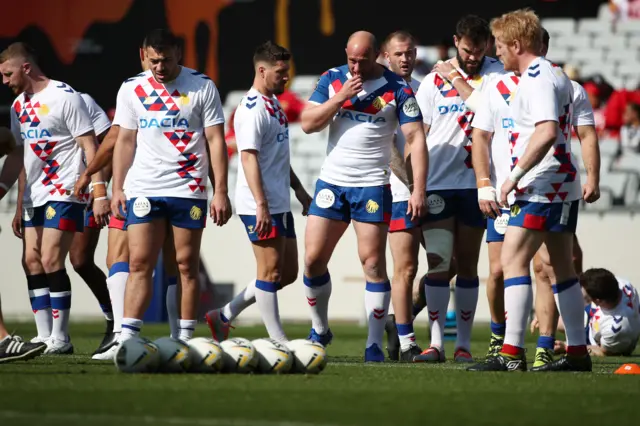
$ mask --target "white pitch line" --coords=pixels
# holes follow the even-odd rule
[[[88,424],[92,421],[100,421],[113,423],[130,424],[152,424],[210,426],[254,426],[258,425],[265,426],[339,426],[335,424],[315,423],[288,421],[276,421],[226,418],[170,417],[138,416],[134,416],[103,414],[54,413],[48,412],[31,413],[11,411],[0,411],[0,419],[37,419],[39,423],[44,419],[60,420],[65,421],[80,421],[84,424]]]

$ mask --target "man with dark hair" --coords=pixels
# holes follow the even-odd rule
[[[252,245],[257,265],[257,277],[237,296],[222,309],[210,311],[206,317],[214,339],[221,341],[227,339],[230,322],[244,309],[255,301],[260,311],[270,338],[279,341],[287,340],[280,321],[277,296],[277,291],[296,280],[298,272],[298,259],[297,242],[290,202],[290,187],[294,191],[303,208],[303,215],[307,214],[311,199],[290,166],[288,120],[276,96],[283,92],[289,79],[290,53],[283,47],[268,41],[257,48],[253,57],[255,75],[252,87],[241,101],[236,111],[234,125],[240,158],[235,196],[235,207],[244,225]]]
[[[24,179],[20,179],[23,206],[24,246],[23,265],[26,271],[30,297],[38,331],[37,341],[47,341],[46,353],[59,354],[74,353],[68,332],[69,313],[71,304],[71,284],[65,268],[65,261],[76,232],[83,232],[86,194],[75,195],[72,190],[77,176],[84,171],[83,152],[87,162],[92,160],[98,146],[91,118],[82,96],[65,83],[49,79],[36,64],[33,50],[23,43],[13,43],[0,56],[0,70],[5,84],[18,96],[12,106],[11,127],[18,146],[8,157],[0,176],[0,181],[6,191],[14,183],[24,165]],[[108,202],[102,171],[93,174],[93,212],[99,223],[105,221],[108,214]]]
[[[181,54],[176,37],[166,30],[153,30],[142,43],[150,69],[136,79],[135,84],[123,84],[119,93],[115,121],[120,124],[113,160],[113,186],[112,213],[122,220],[126,214],[129,249],[129,273],[125,294],[124,314],[120,342],[139,335],[144,312],[151,296],[153,270],[167,233],[167,225],[172,227],[181,285],[180,339],[186,341],[192,337],[197,321],[196,317],[199,292],[197,283],[201,238],[206,219],[207,199],[207,178],[210,164],[213,170],[215,183],[214,196],[210,206],[212,219],[220,227],[227,222],[231,214],[227,191],[227,156],[223,130],[224,122],[219,94],[215,85],[206,75],[179,65]]]
[[[479,285],[477,267],[485,224],[485,220],[478,206],[477,186],[471,163],[471,123],[481,98],[480,91],[495,78],[503,73],[503,66],[495,59],[486,57],[485,53],[490,37],[487,21],[469,14],[459,20],[453,40],[457,50],[455,58],[436,64],[433,71],[422,82],[416,96],[423,115],[431,165],[427,183],[429,212],[422,227],[426,247],[429,270],[425,280],[425,292],[431,331],[431,345],[416,360],[422,362],[444,362],[444,328],[450,296],[450,267],[453,257],[457,262],[457,274],[455,296],[457,324],[457,339],[455,347],[454,360],[458,362],[471,362],[470,343],[472,329],[478,297]]]

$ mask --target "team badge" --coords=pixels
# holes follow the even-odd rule
[[[50,206],[48,206],[45,213],[46,218],[49,220],[53,219],[56,215],[56,212],[54,208]]]
[[[521,210],[519,206],[517,205],[512,205],[510,211],[511,217],[515,217],[519,214]]]
[[[247,228],[249,232],[249,234],[253,234],[254,232],[254,226],[252,225],[248,225]]]
[[[445,207],[445,201],[443,197],[437,194],[432,194],[427,197],[427,205],[429,214],[441,214]]]
[[[376,202],[372,200],[368,200],[367,204],[366,205],[366,211],[371,214],[372,214],[376,213],[379,209],[379,204]]]
[[[316,196],[315,200],[318,207],[323,208],[328,208],[332,206],[335,202],[335,197],[334,193],[330,190],[325,188],[319,191]]]
[[[202,217],[203,213],[202,209],[196,206],[193,206],[190,211],[190,216],[192,220],[200,220]]]
[[[149,200],[145,197],[139,197],[134,200],[133,206],[133,212],[135,216],[141,218],[147,216],[151,211],[151,204]]]

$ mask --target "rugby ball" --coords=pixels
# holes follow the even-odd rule
[[[143,338],[135,337],[122,342],[118,347],[114,358],[114,362],[118,370],[125,373],[151,373],[157,371],[160,363],[159,348],[152,342]]]
[[[180,340],[169,337],[162,337],[153,342],[159,348],[160,362],[160,366],[159,371],[166,373],[179,373],[187,371],[190,365],[189,346]]]
[[[293,354],[294,360],[292,370],[293,373],[311,374],[318,374],[326,368],[327,360],[326,348],[321,344],[310,340],[300,339],[289,341],[287,345]]]
[[[250,373],[257,367],[258,359],[255,348],[249,339],[242,338],[233,338],[221,342],[220,345],[223,351],[223,372],[232,373]]]
[[[208,338],[201,337],[189,340],[186,344],[189,346],[190,368],[190,372],[209,373],[219,372],[222,367],[222,350],[220,346],[215,340]]]
[[[286,373],[290,371],[293,363],[293,356],[291,352],[286,346],[275,340],[267,338],[260,339],[257,339],[252,342],[257,352],[258,358],[258,371],[265,374],[278,373]]]

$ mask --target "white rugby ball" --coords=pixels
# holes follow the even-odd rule
[[[249,373],[255,370],[257,366],[258,360],[255,348],[250,340],[243,338],[231,338],[220,343],[223,353],[223,372],[232,373]]]
[[[204,373],[214,373],[220,371],[222,367],[222,348],[215,340],[208,338],[201,337],[199,338],[195,338],[188,341],[190,362],[190,371]]]
[[[189,348],[184,342],[170,337],[163,337],[154,341],[155,345],[158,347],[160,356],[160,367],[158,371],[168,373],[180,373],[188,370],[190,365]]]
[[[326,351],[323,345],[319,343],[304,339],[299,339],[288,342],[287,346],[292,351],[294,360],[292,372],[296,373],[311,374],[318,374],[326,368],[327,360],[327,356]]]
[[[265,374],[278,373],[286,373],[290,371],[293,363],[293,356],[291,352],[286,346],[275,340],[267,338],[253,340],[252,342],[257,351],[258,359],[258,371]]]
[[[114,362],[118,370],[125,373],[151,373],[157,371],[160,363],[159,348],[152,342],[143,338],[136,337],[127,340],[120,344],[114,357]]]

